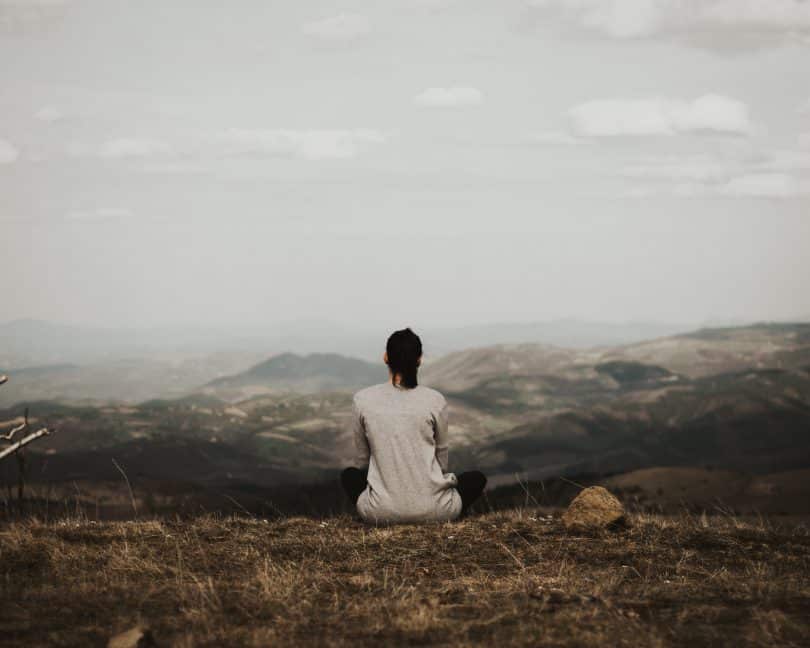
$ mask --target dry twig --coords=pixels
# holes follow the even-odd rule
[[[50,431],[46,428],[43,428],[30,434],[0,451],[0,459],[2,459],[11,454],[12,454],[21,448],[43,436],[49,435]]]

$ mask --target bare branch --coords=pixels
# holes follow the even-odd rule
[[[28,426],[24,423],[13,428],[6,434],[0,435],[0,440],[5,440],[9,441],[12,440],[15,434],[25,429]]]
[[[26,407],[24,415],[24,422],[16,427],[12,428],[10,432],[6,434],[0,434],[0,440],[12,440],[15,434],[22,431],[27,429],[29,425],[28,416],[28,408]]]
[[[8,377],[5,375],[0,375],[0,386],[8,381]]]
[[[43,428],[30,434],[0,451],[0,459],[2,459],[18,450],[28,444],[38,439],[43,436],[49,435],[50,431],[46,428]]]

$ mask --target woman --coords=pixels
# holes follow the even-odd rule
[[[486,484],[486,476],[477,471],[455,474],[448,471],[448,403],[442,394],[433,389],[417,384],[417,371],[422,355],[421,339],[409,328],[393,332],[388,339],[383,360],[388,365],[390,380],[358,391],[353,398],[352,428],[356,452],[353,467],[346,468],[341,475],[342,485],[363,520],[370,522],[410,522],[454,519],[465,513],[472,502],[480,496]]]

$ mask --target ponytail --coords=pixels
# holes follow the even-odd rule
[[[401,374],[401,385],[411,389],[417,387],[417,371],[422,352],[422,346],[420,338],[409,327],[395,332],[388,338],[386,349],[389,369],[395,374]]]

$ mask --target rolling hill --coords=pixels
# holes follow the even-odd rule
[[[253,366],[241,373],[216,379],[203,387],[202,392],[233,400],[256,394],[280,392],[314,393],[324,391],[354,391],[360,388],[384,381],[388,378],[387,368],[381,363],[373,364],[359,359],[332,353],[315,353],[301,356],[293,353],[282,353]]]

